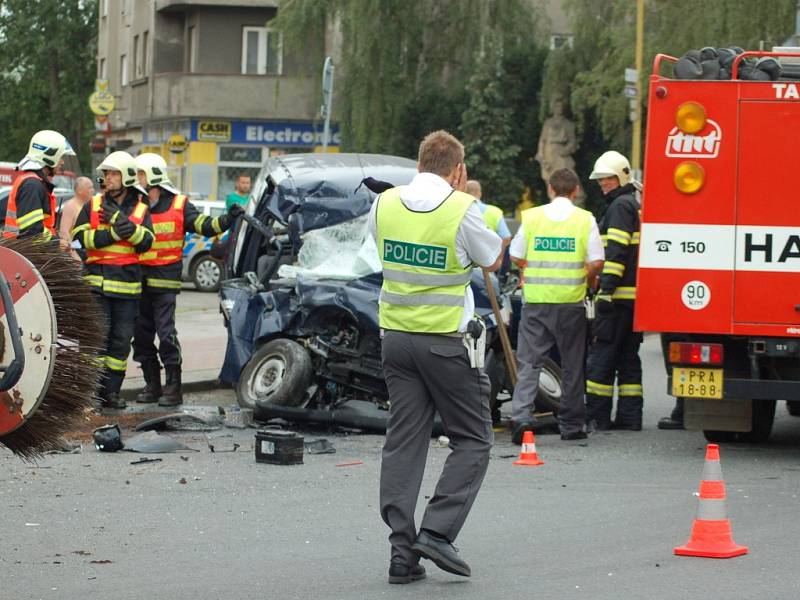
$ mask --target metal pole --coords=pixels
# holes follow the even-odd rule
[[[635,66],[637,73],[636,90],[637,88],[636,105],[636,117],[633,122],[632,155],[632,168],[636,171],[641,170],[641,140],[642,124],[643,58],[644,30],[644,0],[637,0],[636,40],[635,51]]]
[[[324,122],[323,145],[323,152],[327,152],[330,139],[330,118],[332,109],[332,105],[334,72],[334,66],[330,57],[326,57],[323,73],[323,108],[325,121]]]

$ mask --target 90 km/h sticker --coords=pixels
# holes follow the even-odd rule
[[[701,310],[707,307],[710,302],[711,296],[711,290],[704,282],[697,280],[692,280],[684,285],[681,292],[681,298],[684,305],[691,310]]]

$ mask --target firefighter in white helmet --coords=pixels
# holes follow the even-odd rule
[[[3,228],[3,237],[7,238],[22,237],[30,235],[40,235],[49,241],[55,234],[56,210],[56,201],[51,180],[62,163],[64,155],[75,155],[65,137],[56,131],[42,130],[32,136],[27,153],[16,168],[22,173],[14,181],[8,200]]]
[[[80,212],[72,235],[87,251],[87,279],[108,315],[109,331],[105,351],[101,357],[104,367],[100,393],[101,405],[108,408],[125,408],[125,402],[119,395],[127,366],[142,287],[140,255],[150,249],[155,239],[144,191],[137,187],[136,165],[132,156],[120,150],[107,156],[96,170],[105,184],[105,193],[96,195]]]
[[[641,430],[643,399],[641,362],[638,354],[643,335],[633,331],[633,310],[636,293],[636,277],[640,230],[639,206],[628,160],[619,152],[607,151],[596,160],[590,179],[598,181],[608,205],[599,225],[605,248],[605,261],[596,298],[596,316],[593,326],[594,343],[590,351],[587,367],[586,382],[587,421],[590,429],[604,430],[612,428],[637,431]],[[615,420],[611,418],[615,377],[618,385],[618,402]]]
[[[181,350],[175,326],[176,299],[181,287],[182,257],[185,233],[189,232],[208,237],[214,237],[229,229],[236,217],[244,211],[240,205],[233,205],[226,214],[214,218],[202,214],[170,181],[165,160],[156,153],[142,153],[135,159],[140,185],[147,190],[150,215],[152,219],[156,242],[151,249],[140,256],[143,273],[143,287],[133,344],[133,359],[141,365],[146,387],[137,395],[137,402],[144,403],[158,402],[160,406],[175,406],[182,403],[181,377]],[[162,363],[166,373],[166,384],[162,389],[160,373]],[[154,342],[157,334],[159,342],[158,349]]]

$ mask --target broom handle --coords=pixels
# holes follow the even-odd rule
[[[501,343],[505,357],[505,360],[511,380],[512,386],[516,386],[517,380],[517,368],[515,356],[514,356],[506,327],[501,315],[500,308],[496,296],[493,284],[491,280],[490,274],[486,268],[482,268],[483,275],[486,285],[487,291],[500,335]]]

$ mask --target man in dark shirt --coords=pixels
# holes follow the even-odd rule
[[[136,158],[139,182],[148,192],[149,208],[156,240],[152,248],[140,256],[143,273],[143,289],[134,337],[134,360],[141,364],[146,386],[137,397],[137,402],[144,403],[158,402],[160,406],[175,406],[182,403],[181,380],[181,350],[175,326],[176,299],[181,288],[182,254],[185,233],[190,232],[209,237],[218,235],[228,229],[234,220],[244,210],[237,204],[232,205],[227,214],[214,218],[204,215],[173,186],[169,179],[165,160],[155,153],[143,153]],[[166,373],[166,386],[161,387],[159,356]],[[158,349],[154,342],[157,334],[159,341]]]
[[[108,319],[108,336],[105,352],[100,358],[104,364],[103,379],[99,395],[102,406],[110,408],[125,408],[125,401],[118,397],[126,371],[142,287],[140,255],[150,249],[154,241],[151,221],[143,191],[136,187],[136,168],[134,160],[128,153],[119,151],[107,156],[97,169],[104,181],[106,192],[102,195],[97,195],[80,211],[72,235],[87,251],[87,279],[104,308]]]

